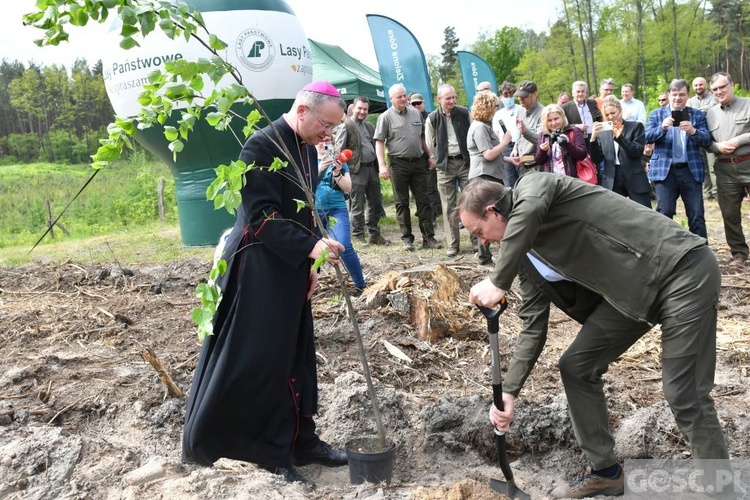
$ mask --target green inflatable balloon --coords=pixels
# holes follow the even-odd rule
[[[226,59],[240,71],[245,86],[250,90],[273,120],[289,109],[298,91],[312,80],[312,57],[308,41],[296,16],[284,0],[194,0],[189,3],[202,13],[208,29],[228,44]],[[234,224],[234,217],[223,210],[214,210],[213,203],[206,200],[206,188],[215,177],[214,168],[237,159],[242,147],[235,137],[242,137],[243,121],[234,120],[233,133],[217,131],[203,121],[199,122],[175,162],[161,127],[154,127],[138,132],[136,138],[139,143],[169,165],[174,176],[182,242],[188,246],[215,245],[224,229]],[[193,60],[210,55],[197,41],[171,40],[156,30],[138,42],[142,45],[126,51],[117,47],[109,52],[109,58],[103,61],[105,86],[116,115],[126,117],[136,116],[140,109],[137,99],[149,74],[163,67],[165,62],[182,58]],[[182,110],[175,109],[167,125],[175,126]],[[250,111],[249,107],[236,104],[234,110],[244,116]],[[111,33],[113,43],[119,43],[119,27],[114,26]],[[207,79],[204,94],[210,93],[214,87]],[[217,87],[228,85],[235,82],[227,77]]]

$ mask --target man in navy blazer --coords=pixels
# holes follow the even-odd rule
[[[702,111],[685,106],[689,95],[689,84],[683,79],[675,79],[669,85],[669,105],[655,109],[649,115],[645,136],[646,143],[655,143],[648,175],[655,188],[657,201],[657,211],[671,218],[675,215],[677,198],[681,197],[687,214],[689,230],[695,234],[707,238],[702,191],[705,169],[702,156],[699,147],[710,147],[711,140],[705,116]],[[688,115],[676,122],[673,111],[679,112],[687,109]]]

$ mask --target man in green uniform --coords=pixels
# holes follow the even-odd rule
[[[674,222],[615,193],[566,176],[532,172],[519,179],[513,190],[492,182],[469,183],[458,204],[457,213],[465,227],[483,242],[501,242],[494,272],[471,289],[470,302],[485,306],[494,307],[505,295],[529,254],[554,274],[588,289],[603,298],[587,317],[578,335],[560,359],[559,365],[574,430],[580,446],[591,464],[572,484],[561,485],[551,493],[555,498],[580,498],[602,494],[615,495],[623,493],[625,475],[614,454],[614,440],[609,424],[602,377],[608,366],[656,324],[661,324],[663,389],[678,426],[690,444],[694,459],[727,459],[728,452],[710,392],[714,383],[717,305],[721,278],[717,262],[705,239],[690,233]],[[505,411],[491,409],[491,422],[501,431],[507,431],[513,418],[514,401],[544,342],[536,329],[519,339],[505,383],[503,398]]]
[[[707,111],[707,122],[711,137],[710,151],[718,155],[715,167],[718,201],[724,223],[726,240],[732,255],[729,265],[736,268],[743,268],[748,257],[748,245],[742,227],[742,217],[741,213],[743,198],[750,187],[750,98],[735,97],[734,86],[731,75],[725,72],[718,72],[711,77],[711,87],[718,104]]]

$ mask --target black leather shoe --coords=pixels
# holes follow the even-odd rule
[[[388,245],[391,243],[383,237],[384,236],[377,234],[379,235],[373,235],[369,237],[369,244],[374,245]]]
[[[294,482],[298,482],[302,483],[306,485],[315,486],[315,483],[301,475],[294,467],[285,468],[263,467],[273,473],[282,477],[285,481],[290,483]]]
[[[441,249],[443,245],[439,242],[434,239],[436,238],[430,238],[428,239],[423,241],[422,248],[427,249]]]
[[[294,465],[302,466],[313,463],[323,465],[329,467],[334,467],[343,466],[348,464],[348,459],[345,451],[333,449],[330,445],[322,441],[315,447],[308,450],[296,450],[293,459]]]

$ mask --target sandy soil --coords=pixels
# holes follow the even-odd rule
[[[168,397],[163,382],[141,353],[148,348],[165,366],[179,388],[187,392],[200,346],[190,318],[194,288],[211,266],[204,260],[183,260],[155,266],[126,265],[91,266],[73,262],[39,262],[20,268],[0,268],[0,497],[14,499],[269,498],[359,498],[474,499],[499,498],[487,485],[489,477],[502,478],[486,413],[491,400],[488,344],[484,319],[466,304],[470,338],[463,340],[448,338],[429,343],[418,340],[413,327],[390,305],[367,309],[364,296],[354,301],[388,436],[397,446],[392,484],[351,486],[347,468],[301,467],[302,473],[317,482],[315,489],[287,483],[252,465],[223,459],[210,468],[180,464],[180,443],[186,397]],[[508,436],[516,482],[536,498],[545,498],[554,485],[583,465],[583,457],[574,439],[557,370],[557,359],[576,333],[577,324],[553,310],[551,338],[518,403],[516,423]],[[332,271],[324,273],[314,304],[318,350],[321,401],[318,425],[322,437],[338,447],[355,437],[375,435],[375,426],[359,357],[343,299],[339,298]],[[677,430],[661,393],[659,328],[637,343],[606,375],[612,424],[616,431],[620,458],[687,457],[690,451]],[[750,285],[746,269],[737,273],[723,266],[724,280],[720,306],[716,387],[714,393],[732,456],[750,459],[750,424],[747,401],[749,350]],[[444,262],[469,285],[482,278],[488,270],[475,264],[472,253],[462,253],[458,260],[446,259],[443,250],[404,253],[397,244],[387,248],[359,245],[368,281],[375,282],[385,271]],[[513,295],[510,308],[501,320],[501,359],[506,367],[521,324],[517,317],[518,297]],[[712,246],[722,262],[728,257],[716,211],[709,215]],[[409,363],[388,352],[386,341],[412,359]]]

